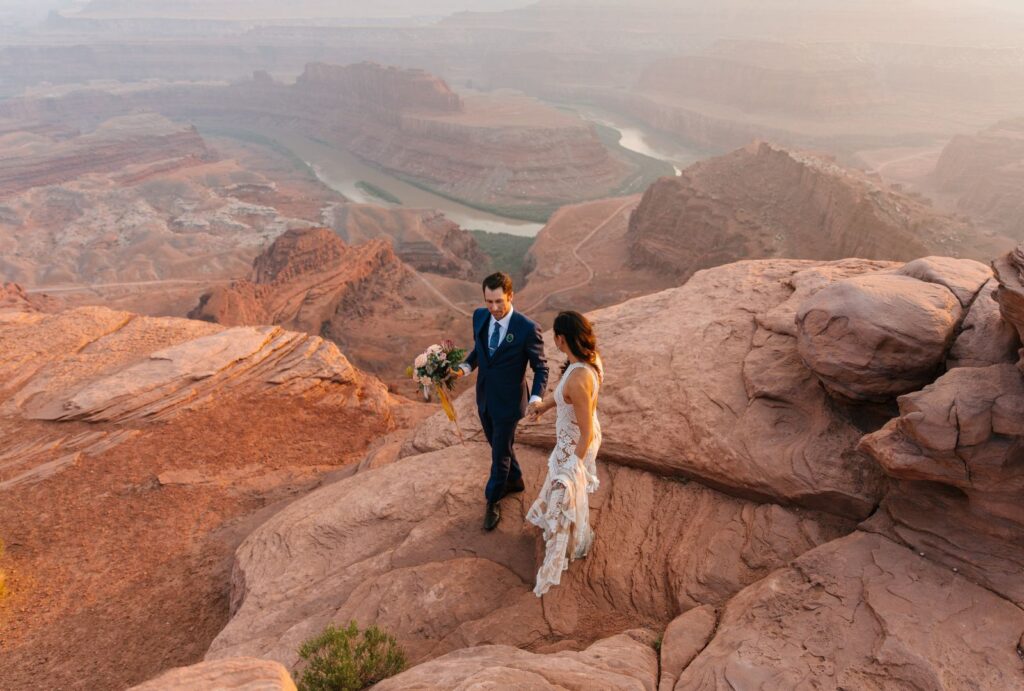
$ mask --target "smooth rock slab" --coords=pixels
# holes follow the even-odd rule
[[[543,548],[538,530],[522,519],[540,487],[547,457],[530,447],[518,451],[528,489],[501,502],[502,522],[492,534],[482,531],[483,491],[489,465],[489,450],[484,444],[468,444],[405,459],[354,475],[325,487],[292,504],[255,531],[236,552],[232,619],[212,644],[207,659],[244,655],[273,658],[292,668],[299,645],[331,623],[379,624],[393,633],[415,663],[462,648],[486,644],[505,644],[540,651],[555,645],[577,649],[597,639],[637,626],[661,630],[678,613],[703,604],[722,604],[735,593],[812,548],[853,530],[852,520],[729,497],[695,483],[679,482],[636,469],[599,463],[600,490],[592,496],[592,521],[597,537],[589,557],[573,563],[560,584],[540,600],[531,592]]]
[[[196,690],[209,691],[295,691],[296,687],[288,673],[280,664],[272,661],[253,658],[229,658],[227,659],[200,663],[191,666],[172,669],[149,681],[134,687],[130,691],[192,691]]]
[[[373,688],[379,691],[400,690],[505,688],[510,689],[589,691],[595,689],[630,691],[655,691],[658,671],[658,660],[652,644],[655,637],[648,631],[636,630],[596,642],[583,651],[537,654],[506,646],[484,646],[459,650],[418,666],[378,684]]]
[[[601,458],[671,477],[692,478],[730,493],[759,500],[796,504],[858,518],[867,517],[881,499],[883,476],[876,464],[855,449],[863,431],[833,405],[815,377],[799,358],[792,319],[796,311],[790,303],[797,278],[812,271],[801,294],[811,294],[839,280],[892,265],[858,260],[825,263],[769,260],[747,261],[698,272],[685,285],[590,313],[607,370],[597,407],[604,435]],[[454,426],[440,414],[423,423],[406,443],[405,455],[440,448],[459,442]],[[554,442],[554,415],[550,413],[538,423],[520,425],[519,441],[549,449]],[[459,421],[465,438],[481,438],[472,389],[456,399]],[[554,380],[564,358],[550,345],[551,334],[545,335]],[[947,289],[899,276],[927,289],[943,291],[955,303]]]
[[[1024,686],[1024,672],[1017,650],[1024,628],[1024,610],[884,537],[858,532],[811,551],[776,573],[738,594],[726,607],[714,639],[680,676],[675,689],[872,689],[1009,689]]]
[[[680,674],[705,647],[713,635],[718,621],[717,611],[708,604],[684,613],[672,621],[666,629],[660,645],[660,670],[659,691],[672,691]]]

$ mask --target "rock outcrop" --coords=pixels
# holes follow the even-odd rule
[[[872,274],[841,281],[823,289],[802,303],[797,315],[798,351],[803,361],[833,394],[854,400],[883,402],[919,388],[933,379],[944,361],[963,313],[961,305],[949,290],[939,285],[926,284],[906,276],[891,274]]]
[[[988,259],[996,250],[981,242],[980,234],[967,225],[933,211],[923,203],[892,190],[881,183],[816,155],[792,152],[757,142],[729,154],[697,163],[683,171],[681,177],[661,179],[646,191],[630,222],[630,256],[633,266],[650,266],[682,280],[701,269],[744,259],[779,257],[830,260],[851,257],[905,261],[930,254],[938,254]]]
[[[1024,202],[1019,193],[1024,181],[1024,118],[999,123],[975,135],[956,135],[944,148],[933,174],[939,190],[954,197],[957,209],[978,222],[1017,239],[1024,237]]]
[[[633,630],[596,642],[581,652],[566,651],[548,654],[537,654],[506,646],[481,646],[456,651],[416,667],[374,686],[382,691],[470,688],[475,687],[534,689],[538,691],[569,689],[601,689],[616,690],[653,689],[657,680],[658,663],[653,634],[642,630]]]
[[[251,658],[237,658],[200,663],[192,666],[170,670],[156,678],[132,688],[131,691],[191,691],[195,689],[212,689],[238,691],[295,691],[296,687],[289,674],[280,664],[270,661]]]
[[[840,280],[888,268],[891,264],[852,259],[828,264],[780,260],[737,263],[698,273],[684,285],[590,313],[609,367],[601,401],[604,436],[602,458],[669,476],[685,476],[747,497],[800,504],[862,518],[871,512],[882,495],[882,474],[876,464],[855,450],[863,431],[849,418],[833,408],[813,372],[807,369],[799,357],[795,316],[801,304],[815,293]],[[436,417],[410,437],[405,453],[417,453],[458,441],[448,420]],[[520,428],[518,439],[549,449],[555,438],[549,421]],[[471,438],[479,430],[471,393],[456,401],[465,434]],[[563,360],[546,337],[550,362]]]
[[[21,286],[15,283],[9,282],[5,282],[0,287],[0,319],[8,318],[12,318],[11,315],[18,315],[22,313],[28,313],[37,311],[37,308],[33,301]]]
[[[994,296],[999,305],[1000,313],[1005,322],[1015,328],[1020,338],[1024,341],[1024,244],[1011,252],[993,262],[993,269],[998,281],[998,288],[994,291]]]
[[[1012,688],[1020,684],[1019,640],[1024,628],[1024,614],[1018,607],[960,576],[883,537],[859,532],[811,551],[735,597],[725,609],[713,640],[680,675],[675,688],[795,688],[801,686],[831,688]]]
[[[321,228],[286,232],[254,261],[250,279],[236,281],[206,293],[189,315],[193,318],[228,325],[276,324],[328,338],[350,353],[359,366],[375,372],[394,374],[403,370],[415,353],[439,339],[460,307],[398,258],[389,239],[381,237],[353,246],[347,244],[332,230]],[[468,285],[458,280],[456,286]]]
[[[471,281],[481,280],[490,261],[480,248],[472,234],[465,231],[438,211],[380,207],[366,204],[346,204],[334,208],[332,226],[347,243],[354,244],[381,237],[390,238],[398,257],[407,264],[418,270]]]

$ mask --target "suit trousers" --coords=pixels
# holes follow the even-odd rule
[[[513,446],[519,419],[511,419],[493,420],[487,411],[481,411],[480,417],[484,433],[492,450],[491,472],[484,492],[487,502],[498,502],[506,493],[506,487],[511,484],[515,484],[522,480],[522,472],[515,455]]]

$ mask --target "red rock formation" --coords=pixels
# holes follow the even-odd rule
[[[78,304],[91,300],[108,305],[113,300],[159,314],[177,309],[166,304],[172,291],[183,291],[189,304],[212,282],[244,273],[262,246],[289,227],[309,227],[330,204],[344,200],[338,195],[308,181],[296,182],[284,175],[272,181],[234,160],[214,155],[195,130],[151,113],[112,118],[80,136],[59,139],[27,130],[0,141],[0,176],[4,180],[0,198],[0,239],[8,249],[0,258],[0,272],[28,287],[58,286],[67,290],[55,294]]]
[[[422,70],[414,69],[404,69],[367,62],[345,66],[316,63],[309,64],[296,83],[296,90],[314,96],[327,94],[348,108],[371,112],[384,117],[397,118],[404,111],[434,111],[442,113],[456,113],[465,109],[462,99],[441,79]]]
[[[765,143],[756,143],[727,155],[701,162],[685,170],[681,177],[661,179],[647,190],[630,223],[631,262],[636,266],[651,266],[683,279],[700,269],[748,258],[787,257],[814,259],[835,259],[846,257],[906,260],[934,253],[986,257],[979,235],[970,227],[932,211],[928,207],[854,171],[848,170],[817,156],[787,152]]]
[[[249,524],[259,524],[277,502],[286,502],[320,483],[325,474],[360,458],[370,442],[394,425],[394,403],[381,382],[355,369],[334,345],[320,338],[269,327],[228,328],[185,319],[153,318],[91,307],[0,322],[0,535],[4,543],[8,592],[3,601],[3,660],[0,687],[125,688],[171,667],[197,662],[229,614],[224,589],[231,576],[229,555]],[[198,678],[210,684],[239,669],[221,665]]]
[[[398,256],[402,261],[418,270],[474,281],[481,279],[489,261],[472,235],[437,211],[382,207],[366,204],[345,204],[334,209],[332,225],[348,243],[358,243],[380,237],[390,238]]]
[[[198,306],[189,314],[190,318],[231,325],[246,324],[280,324],[311,333],[323,333],[329,320],[344,306],[357,310],[373,308],[373,300],[389,287],[399,287],[408,281],[411,274],[395,255],[389,243],[381,238],[356,247],[348,246],[329,228],[287,231],[255,260],[251,280],[234,281],[230,286],[216,288],[202,297]]]
[[[1024,185],[1024,118],[1002,122],[973,136],[957,135],[945,147],[934,171],[935,181],[941,191],[955,197],[957,209],[977,221],[1015,238],[1024,238],[1024,203],[1020,191]]]
[[[119,172],[127,167],[173,160],[173,165],[163,165],[161,172],[168,172],[211,160],[212,156],[194,127],[174,127],[161,130],[155,127],[142,127],[135,133],[130,123],[123,129],[112,123],[110,127],[92,134],[74,138],[47,148],[42,154],[4,156],[0,161],[0,198],[11,196],[38,186],[62,184],[87,174]]]
[[[15,283],[5,282],[0,287],[0,312],[31,312],[36,311],[36,307],[32,303],[28,295],[21,286]]]
[[[417,351],[443,336],[451,336],[452,304],[397,257],[389,240],[382,237],[354,246],[345,244],[331,229],[288,230],[255,260],[251,278],[215,288],[202,296],[198,305],[188,315],[193,318],[224,324],[281,324],[288,328],[321,335],[341,345],[363,368],[392,375],[402,371]]]
[[[251,658],[234,658],[210,662],[170,670],[151,680],[140,685],[132,687],[131,691],[189,691],[199,688],[227,688],[242,691],[296,691],[295,685],[287,671],[279,663]]]
[[[1004,320],[1015,328],[1020,337],[1024,341],[1024,244],[993,262],[993,268],[999,285],[995,293],[995,298],[999,304],[1001,314]]]

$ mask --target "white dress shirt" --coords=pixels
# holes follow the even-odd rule
[[[496,324],[499,331],[498,343],[500,347],[503,338],[507,335],[510,320],[514,310],[510,305],[508,313],[500,320],[496,321],[492,314],[489,321],[485,344],[488,348]],[[541,402],[542,398],[533,394],[529,401],[530,403]],[[466,374],[470,374],[471,368],[465,363],[460,366]]]

